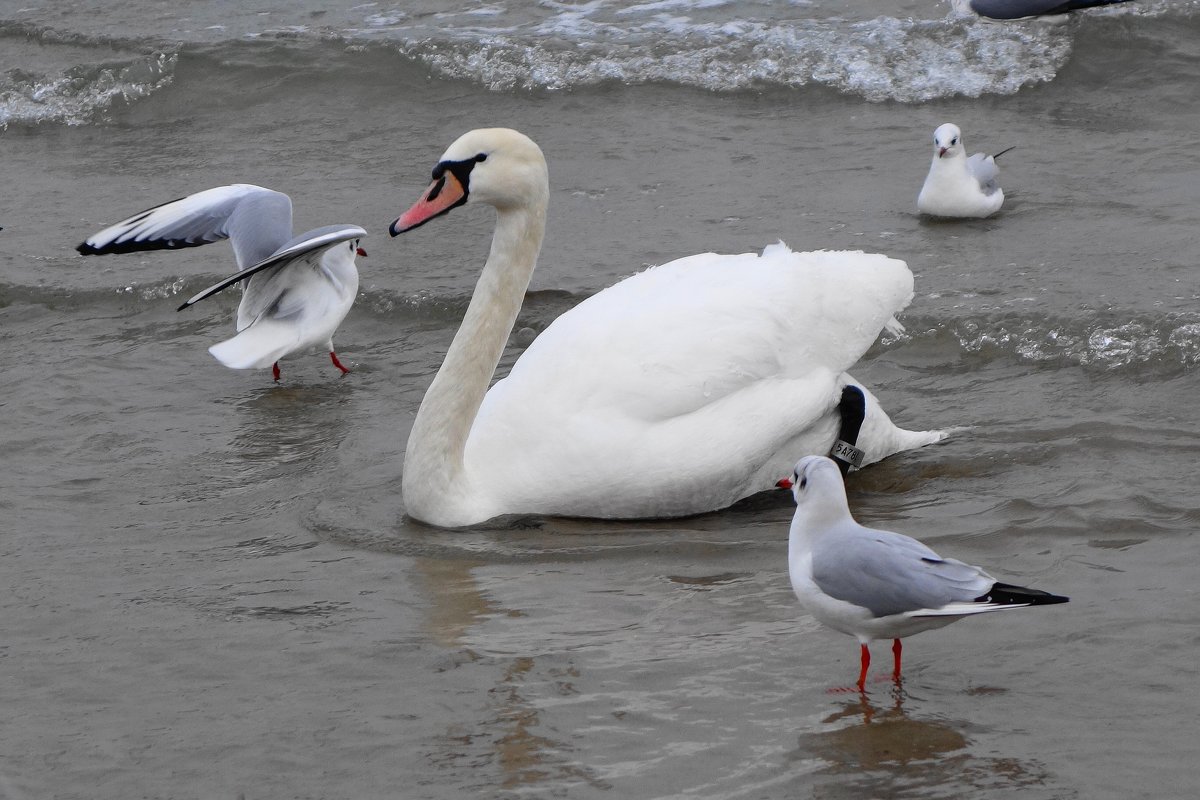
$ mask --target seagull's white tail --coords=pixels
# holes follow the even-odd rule
[[[946,616],[966,616],[989,612],[1000,611],[1027,607],[1031,604],[1009,604],[966,602],[956,602],[937,609],[923,609],[915,611],[903,612],[903,616],[918,618]]]
[[[243,330],[237,336],[210,347],[209,352],[225,366],[234,369],[249,369],[269,367],[297,346],[296,328],[263,320]]]

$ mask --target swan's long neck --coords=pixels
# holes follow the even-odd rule
[[[465,501],[475,490],[465,469],[464,455],[468,437],[520,309],[537,260],[544,233],[546,206],[544,197],[538,203],[499,210],[490,252],[460,327],[451,344],[444,361],[421,403],[409,438],[403,476],[405,502],[409,515],[435,524],[448,525],[460,524],[449,518],[456,503]]]

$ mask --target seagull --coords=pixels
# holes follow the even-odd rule
[[[205,190],[140,212],[91,236],[75,248],[85,256],[192,247],[230,238],[240,271],[202,291],[178,307],[180,311],[238,282],[246,281],[237,317],[237,335],[208,349],[223,365],[235,369],[271,368],[275,382],[280,381],[279,359],[291,353],[320,345],[328,350],[332,363],[343,375],[349,371],[338,358],[331,338],[353,305],[359,281],[354,257],[368,255],[358,244],[367,231],[355,225],[329,225],[292,237],[292,200],[285,194],[251,184],[234,184]]]
[[[1014,148],[1010,147],[990,157],[978,152],[967,159],[960,129],[952,123],[945,123],[934,131],[934,153],[930,169],[917,200],[919,211],[933,216],[983,218],[995,213],[1003,205],[1004,194],[996,182],[998,171],[994,159]]]
[[[779,481],[779,487],[792,489],[797,505],[789,535],[789,575],[794,592],[803,605],[820,623],[858,638],[861,648],[861,669],[856,688],[863,693],[870,660],[868,643],[877,638],[893,638],[894,680],[899,681],[901,666],[901,638],[943,626],[973,614],[1068,602],[1068,597],[999,582],[980,568],[954,559],[943,558],[923,544],[907,535],[860,526],[850,514],[841,472],[831,458],[810,455],[798,461],[792,477]]]
[[[1048,15],[1063,14],[1076,10],[1131,1],[1129,0],[950,0],[956,13],[974,13],[987,18],[1003,20],[1009,20]]]

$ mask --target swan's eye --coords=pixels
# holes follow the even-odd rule
[[[475,156],[474,160],[477,162],[483,162],[487,160],[488,156],[486,153],[480,153]]]

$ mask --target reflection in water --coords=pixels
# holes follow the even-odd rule
[[[218,420],[210,420],[205,433],[205,449],[188,459],[184,472],[169,482],[169,502],[222,501],[217,516],[209,516],[207,521],[221,523],[253,521],[275,508],[292,506],[298,498],[312,493],[312,478],[328,469],[336,469],[336,451],[351,430],[352,386],[346,382],[307,386],[269,386],[237,399],[233,408],[225,410]],[[275,538],[259,537],[252,544],[270,555],[298,546],[311,546],[309,537],[302,544],[277,534]]]
[[[888,707],[876,708],[864,693],[822,721],[827,725],[849,718],[862,723],[806,735],[800,742],[812,744],[812,750],[829,762],[831,771],[854,771],[877,768],[886,764],[902,765],[942,756],[967,747],[968,741],[963,734],[949,726],[911,719],[905,713],[903,707],[905,696],[902,688],[895,686],[891,687],[892,703]]]
[[[218,419],[203,419],[203,449],[188,458],[185,472],[169,482],[169,502],[208,501],[269,487],[268,495],[277,499],[272,505],[287,505],[309,485],[308,479],[330,463],[352,427],[352,386],[345,382],[328,385],[291,387],[271,386],[254,392],[243,398],[226,398],[235,407],[224,410]],[[251,509],[234,504],[229,517],[260,515],[262,509]]]
[[[478,560],[422,558],[414,559],[417,576],[427,597],[431,599],[425,628],[431,639],[439,645],[448,648],[462,647],[461,641],[466,631],[480,620],[500,612],[495,603],[485,597],[480,591],[472,571],[484,563]]]
[[[338,446],[344,437],[348,426],[344,411],[340,407],[350,398],[344,387],[338,384],[323,384],[315,386],[272,386],[252,395],[239,404],[241,420],[234,438],[231,460],[248,471],[266,470],[270,474],[286,470],[289,465],[306,464],[323,457]]]
[[[607,784],[594,778],[584,767],[564,761],[556,752],[569,749],[566,744],[535,733],[533,729],[540,725],[539,712],[520,694],[520,686],[529,678],[536,680],[534,659],[527,657],[515,658],[504,670],[502,679],[490,693],[497,715],[487,723],[505,732],[494,743],[503,776],[501,786],[506,789],[538,784],[550,779],[557,783],[569,777],[599,788],[608,788]]]
[[[824,764],[803,777],[806,784],[813,784],[813,798],[912,797],[961,796],[964,788],[991,789],[1030,787],[1043,784],[1048,777],[1039,765],[1027,765],[1015,759],[973,756],[967,734],[971,723],[925,720],[910,717],[903,708],[907,696],[899,685],[892,687],[891,703],[879,708],[863,694],[821,721],[827,725],[849,720],[852,724],[799,736],[798,747],[788,755],[788,761],[811,764],[814,756]]]
[[[474,571],[485,563],[477,560],[418,557],[413,564],[430,600],[426,629],[435,642],[447,648],[461,648],[455,669],[476,664],[492,673],[499,668],[486,695],[486,703],[476,719],[451,722],[442,740],[434,761],[459,774],[463,766],[496,765],[500,774],[487,785],[512,790],[546,783],[559,784],[564,780],[574,780],[598,788],[611,788],[577,763],[569,743],[548,737],[537,706],[527,700],[521,689],[528,682],[542,691],[547,680],[553,681],[560,696],[574,694],[575,668],[543,668],[535,656],[484,657],[469,647],[469,634],[472,627],[496,616],[519,617],[523,612],[501,608],[480,590]]]

